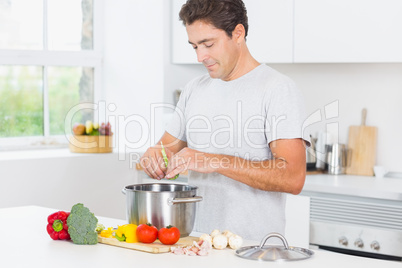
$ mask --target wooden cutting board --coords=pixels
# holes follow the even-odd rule
[[[354,175],[358,175],[373,176],[374,174],[373,169],[376,161],[377,133],[378,132],[377,127],[370,126],[366,126],[366,119],[367,113],[366,109],[363,109],[362,114],[362,122],[360,126],[350,126],[349,130],[348,147],[349,151],[348,156],[348,164],[346,170],[346,174]]]
[[[200,239],[197,237],[191,237],[191,236],[180,238],[178,242],[174,245],[165,245],[163,244],[158,240],[150,244],[142,243],[131,243],[121,242],[119,241],[115,238],[105,238],[98,235],[98,242],[104,244],[120,247],[151,253],[166,253],[170,252],[170,248],[173,246],[188,246],[193,244],[193,241],[197,241]]]

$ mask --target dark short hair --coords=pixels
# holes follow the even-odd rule
[[[245,36],[247,36],[248,30],[248,22],[247,11],[242,0],[187,0],[187,2],[183,5],[179,14],[180,20],[182,20],[184,25],[190,25],[196,21],[201,20],[210,23],[218,29],[224,30],[230,38],[232,36],[232,32],[238,24],[242,24],[245,29]]]

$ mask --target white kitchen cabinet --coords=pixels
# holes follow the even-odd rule
[[[247,38],[247,43],[251,53],[257,61],[264,63],[291,63],[293,59],[293,0],[244,0],[248,12],[249,24],[249,32]],[[187,34],[185,28],[179,19],[178,15],[182,5],[185,3],[185,0],[172,0],[172,12],[171,16],[172,20],[172,62],[178,64],[186,64],[197,63],[196,55],[192,47],[188,42]]]
[[[360,63],[369,62],[402,62],[402,0],[295,0],[294,59],[295,63],[312,62],[316,63],[325,62],[356,62]]]
[[[309,247],[310,227],[310,197],[298,195],[286,194],[286,206],[285,213],[286,219],[285,236],[289,244],[289,245],[298,247],[307,248]]]
[[[247,44],[250,51],[253,56],[257,61],[265,63],[291,63],[293,60],[293,0],[244,0],[248,12],[249,28],[249,32],[247,38]]]
[[[179,64],[189,64],[198,63],[195,51],[192,47],[188,42],[188,38],[186,30],[184,24],[179,19],[179,13],[182,6],[187,0],[171,0],[171,19],[172,39],[171,43],[172,47],[172,63]]]

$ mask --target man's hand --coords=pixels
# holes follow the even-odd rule
[[[159,180],[165,178],[166,169],[164,159],[163,161],[162,152],[162,148],[159,144],[149,148],[148,149],[141,158],[140,160],[140,164],[143,168],[146,174],[152,178]],[[173,154],[169,149],[165,148],[166,155],[170,162],[171,157],[172,159]]]
[[[150,177],[159,180],[165,178],[166,170],[167,170],[163,159],[161,142],[163,143],[168,160],[171,162],[171,159],[175,153],[179,152],[182,149],[187,146],[186,142],[180,140],[171,135],[166,131],[162,137],[155,146],[149,148],[140,159],[140,164],[143,168],[146,174]]]
[[[221,162],[219,157],[192,149],[185,147],[176,154],[169,160],[169,164],[166,173],[166,178],[168,179],[172,178],[176,175],[186,170],[191,170],[196,171],[202,173],[210,173],[214,172],[218,169]]]

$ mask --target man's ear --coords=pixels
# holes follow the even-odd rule
[[[238,24],[235,28],[232,33],[232,37],[234,40],[235,41],[240,44],[245,38],[245,29],[243,25],[242,24]]]

